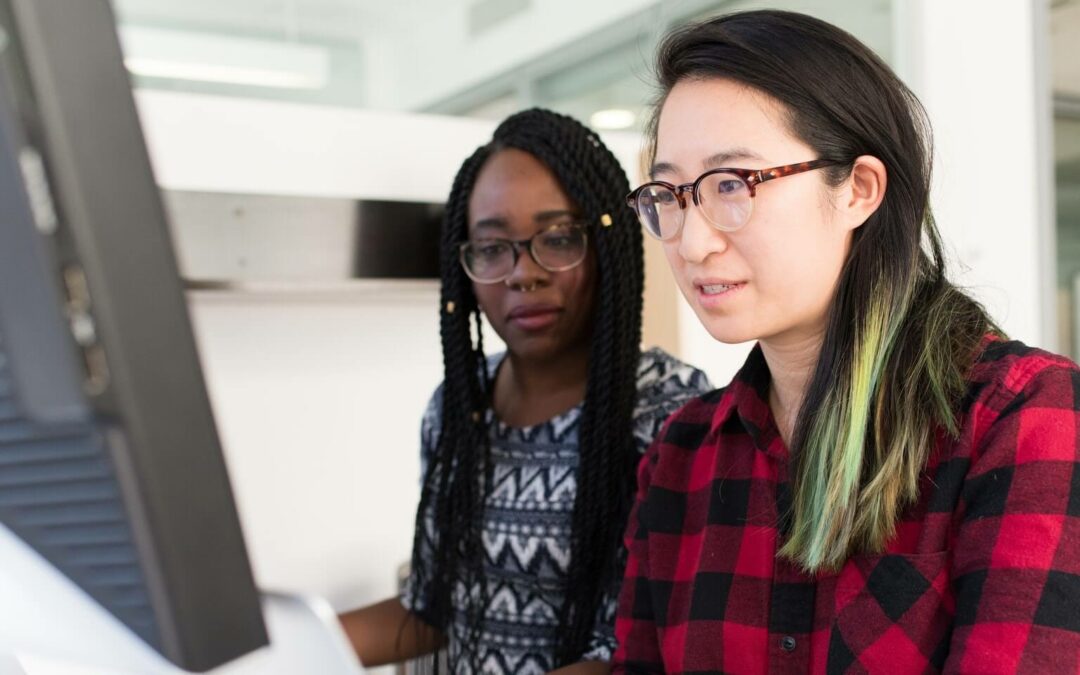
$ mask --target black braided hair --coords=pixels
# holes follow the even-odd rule
[[[560,609],[556,667],[577,661],[587,648],[604,591],[618,583],[616,554],[632,498],[637,459],[632,420],[636,397],[636,374],[640,354],[643,271],[642,231],[624,199],[630,188],[620,163],[594,132],[568,116],[533,108],[511,116],[498,127],[490,144],[480,147],[460,168],[449,196],[441,239],[441,333],[444,367],[441,434],[427,470],[417,517],[413,562],[418,588],[427,593],[425,619],[445,631],[452,627],[455,601],[463,602],[470,634],[459,637],[463,659],[470,659],[478,641],[486,598],[485,555],[481,540],[484,502],[491,486],[490,441],[485,412],[491,403],[492,384],[488,377],[480,334],[481,314],[470,280],[459,265],[458,246],[468,238],[468,204],[478,173],[487,160],[501,149],[516,148],[532,155],[549,168],[590,227],[589,236],[597,258],[596,299],[585,396],[579,430],[578,491],[572,515],[571,556],[565,604]],[[434,513],[434,559],[425,561],[418,553],[427,514]]]

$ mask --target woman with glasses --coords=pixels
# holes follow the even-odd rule
[[[629,555],[617,619],[616,672],[837,673],[1005,672],[1050,673],[1080,671],[1080,372],[1069,360],[1005,339],[981,306],[947,280],[938,231],[928,208],[931,156],[928,124],[918,101],[880,59],[852,36],[820,20],[793,13],[764,11],[727,15],[673,31],[657,55],[660,96],[650,134],[651,179],[627,197],[647,232],[662,242],[679,287],[709,334],[722,343],[758,342],[741,370],[727,388],[692,401],[675,414],[641,463],[638,494],[626,535]],[[987,198],[1007,199],[1009,168]]]
[[[450,194],[442,236],[442,287],[440,317],[446,379],[433,396],[422,423],[423,491],[418,511],[411,573],[404,595],[343,616],[343,622],[365,666],[425,655],[446,643],[452,673],[542,673],[561,667],[584,672],[606,672],[614,646],[613,621],[625,554],[619,543],[633,495],[635,466],[665,418],[683,402],[709,389],[704,375],[659,350],[640,350],[643,277],[642,234],[624,198],[629,185],[617,160],[592,131],[566,116],[532,109],[509,117],[461,167]],[[507,345],[505,354],[486,355],[481,339],[484,318]]]

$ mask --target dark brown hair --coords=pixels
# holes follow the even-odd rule
[[[851,35],[814,17],[783,11],[755,11],[727,15],[676,29],[664,39],[656,61],[660,93],[649,129],[654,160],[658,114],[668,93],[682,80],[726,78],[763,93],[782,104],[791,133],[837,165],[824,170],[826,181],[835,187],[849,176],[854,159],[868,154],[882,160],[888,172],[887,190],[879,209],[857,230],[830,309],[824,341],[795,425],[791,448],[793,459],[792,506],[782,552],[812,571],[837,568],[854,552],[880,552],[894,533],[901,510],[917,498],[919,478],[939,431],[956,432],[955,413],[966,386],[965,377],[983,336],[997,330],[983,309],[946,279],[942,243],[928,205],[932,158],[929,123],[918,100],[881,59]]]

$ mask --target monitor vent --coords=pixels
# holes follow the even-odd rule
[[[0,520],[148,643],[159,647],[160,639],[136,550],[104,439],[99,430],[90,424],[46,428],[37,425],[20,415],[2,340],[0,336]]]

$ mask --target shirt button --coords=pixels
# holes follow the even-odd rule
[[[794,651],[797,645],[797,642],[795,638],[791,636],[784,636],[780,641],[780,646],[782,650],[786,652],[790,652]]]

